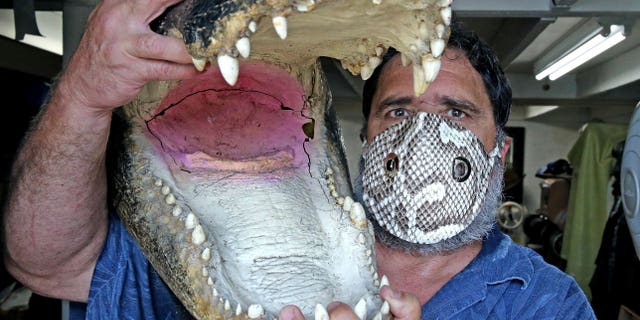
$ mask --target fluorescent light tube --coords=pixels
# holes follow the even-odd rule
[[[620,25],[611,25],[609,35],[606,37],[599,33],[549,66],[536,75],[536,80],[541,80],[548,76],[552,81],[557,79],[600,54],[610,48],[624,40],[626,37],[624,34],[624,26]]]

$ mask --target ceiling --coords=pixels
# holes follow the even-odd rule
[[[631,110],[640,99],[640,25],[640,0],[454,0],[453,9],[458,18],[494,48],[512,84],[514,91],[514,106],[523,110],[524,118],[528,114],[538,116],[537,112],[529,112],[532,106],[548,106],[594,108],[626,108]],[[567,75],[555,81],[544,80],[536,81],[533,73],[540,64],[553,58],[564,48],[577,40],[581,32],[600,23],[624,24],[628,36],[623,42]],[[4,48],[0,53],[0,67],[31,73],[46,78],[52,78],[60,69],[63,60],[59,55],[0,36],[0,44]],[[80,36],[84,19],[89,13],[94,0],[34,0],[35,10],[64,11],[64,48],[73,48],[73,44]],[[341,69],[339,65],[327,60],[323,62],[328,72],[335,99],[349,101],[359,99],[363,81]],[[0,8],[12,8],[14,1],[0,0]],[[42,33],[48,33],[37,21]]]

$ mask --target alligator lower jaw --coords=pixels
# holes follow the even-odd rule
[[[349,303],[361,313],[389,315],[376,294],[380,280],[375,268],[374,238],[361,205],[353,203],[340,132],[317,56],[328,56],[340,59],[348,70],[366,79],[380,62],[385,49],[392,45],[403,52],[403,61],[413,64],[416,95],[423,92],[435,75],[447,33],[445,27],[450,0],[385,0],[376,5],[367,0],[342,1],[230,1],[252,5],[215,22],[204,42],[200,28],[193,24],[170,24],[170,20],[183,23],[192,5],[218,3],[187,0],[168,15],[165,31],[185,39],[192,53],[195,66],[205,71],[197,78],[180,82],[157,82],[148,84],[136,100],[123,111],[128,125],[116,183],[117,205],[121,217],[154,267],[190,312],[198,319],[275,317],[284,305],[295,304],[300,306],[306,317],[312,317],[317,304],[326,305],[335,299]],[[312,13],[296,13],[300,4],[316,4]],[[251,61],[239,61],[239,56],[245,56],[250,34]],[[280,40],[285,19],[289,27],[285,41]],[[261,20],[275,21],[276,31]]]
[[[254,61],[241,64],[241,77],[235,87],[230,87],[214,67],[194,79],[173,83],[153,83],[148,85],[135,103],[124,110],[131,125],[125,144],[118,186],[120,196],[117,204],[122,218],[155,268],[189,310],[198,318],[275,316],[285,304],[298,304],[307,316],[313,315],[315,306],[340,300],[373,313],[379,312],[380,304],[377,292],[379,277],[376,271],[373,234],[361,205],[351,200],[348,175],[338,136],[336,121],[329,105],[325,84],[317,64],[298,74],[309,86],[305,86],[287,71],[267,63]]]

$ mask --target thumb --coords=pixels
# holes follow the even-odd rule
[[[381,297],[389,303],[391,314],[395,320],[415,320],[420,319],[421,313],[421,306],[417,297],[410,293],[394,290],[388,286],[382,286],[380,293]]]

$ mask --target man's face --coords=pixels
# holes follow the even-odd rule
[[[471,64],[462,51],[455,49],[446,49],[441,60],[442,64],[438,76],[425,93],[419,97],[415,97],[413,90],[413,73],[411,65],[403,68],[399,54],[385,65],[378,81],[377,89],[372,99],[371,112],[368,119],[367,134],[367,141],[371,142],[376,135],[395,123],[420,111],[434,113],[457,121],[476,135],[482,142],[487,152],[491,151],[495,145],[496,126],[494,121],[492,107],[481,77]]]

